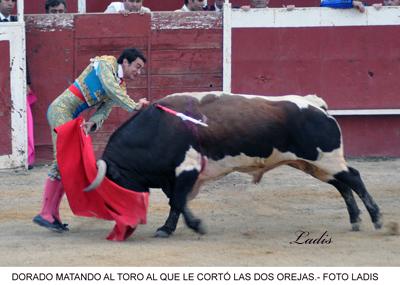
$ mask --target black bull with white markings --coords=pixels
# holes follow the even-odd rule
[[[360,212],[353,195],[353,191],[359,196],[367,209],[376,229],[382,226],[379,208],[367,191],[358,171],[348,166],[344,158],[341,132],[336,120],[326,112],[327,104],[316,95],[271,97],[225,94],[218,92],[173,94],[158,101],[157,103],[207,123],[208,127],[197,125],[167,113],[151,105],[123,124],[110,138],[99,164],[99,174],[89,188],[94,190],[106,174],[108,178],[125,188],[140,192],[147,191],[151,188],[161,188],[169,199],[170,213],[164,225],[157,230],[156,236],[167,237],[175,231],[179,216],[182,212],[186,225],[198,233],[206,233],[201,220],[195,217],[187,206],[187,201],[195,196],[204,182],[217,179],[235,171],[251,174],[255,183],[259,182],[265,172],[281,165],[287,165],[301,170],[324,182],[331,184],[339,191],[346,204],[353,230],[359,230],[360,222]]]

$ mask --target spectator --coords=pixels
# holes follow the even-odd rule
[[[382,6],[400,6],[400,0],[384,0],[383,3],[374,3],[372,6],[376,9],[378,10],[382,8]]]
[[[45,5],[45,10],[47,14],[53,14],[66,13],[67,9],[66,1],[64,0],[46,0]]]
[[[12,22],[17,21],[17,17],[10,14],[12,13],[14,9],[16,4],[16,0],[0,0],[0,22]]]
[[[210,11],[216,11],[218,12],[223,10],[223,8],[224,0],[215,0],[213,5],[209,6],[208,9]]]
[[[384,0],[384,3],[383,1],[384,6],[400,6],[400,0]]]
[[[209,6],[208,6],[207,10],[210,11],[222,11],[223,9],[224,4],[225,0],[215,0],[213,5]],[[235,9],[240,8],[240,6],[231,4],[233,5],[230,7]],[[248,9],[250,9],[250,6],[248,6]]]
[[[184,0],[184,4],[181,9],[175,10],[175,12],[182,12],[199,11],[203,11],[203,9],[205,1],[203,0]]]
[[[208,5],[208,1],[206,0],[204,0],[203,3],[203,10],[207,11],[209,9]]]
[[[360,1],[346,0],[321,0],[321,2],[320,6],[322,7],[339,8],[344,9],[349,8],[353,8],[353,7],[357,9],[362,13],[365,12],[365,8],[364,4]]]
[[[251,9],[252,8],[267,8],[269,3],[269,0],[250,0],[250,5],[246,5],[242,6],[241,7],[242,10],[247,11]]]
[[[127,14],[132,12],[139,13],[151,13],[151,10],[148,8],[143,6],[143,0],[125,0],[122,2],[111,2],[105,11],[105,13],[120,13]]]

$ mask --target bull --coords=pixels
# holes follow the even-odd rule
[[[152,105],[132,117],[113,133],[98,164],[99,171],[97,176],[87,190],[91,190],[97,187],[105,175],[110,179],[125,188],[140,192],[149,191],[149,188],[161,188],[169,199],[170,211],[165,223],[156,232],[157,237],[169,237],[175,230],[181,213],[188,227],[201,234],[205,233],[205,226],[188,208],[187,201],[195,197],[201,187],[206,181],[215,180],[235,171],[247,173],[253,176],[253,182],[258,183],[265,172],[281,165],[289,165],[335,187],[344,199],[349,214],[352,230],[356,231],[360,229],[360,211],[353,195],[353,191],[358,195],[364,204],[376,229],[382,226],[380,210],[366,189],[358,171],[347,164],[344,157],[341,131],[337,122],[327,111],[327,104],[316,95],[271,97],[227,94],[222,92],[202,92],[172,94],[158,101],[160,105],[173,109],[207,123],[208,127],[199,126],[166,113]]]

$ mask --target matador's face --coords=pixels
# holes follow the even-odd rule
[[[137,59],[130,63],[129,62],[127,59],[124,59],[122,65],[124,76],[124,78],[133,79],[134,79],[139,75],[140,75],[144,66],[144,63],[142,59],[138,57]]]

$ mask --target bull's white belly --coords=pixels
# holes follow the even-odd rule
[[[188,198],[193,199],[198,193],[201,187],[205,182],[218,179],[226,175],[235,171],[247,173],[253,176],[253,182],[258,183],[261,179],[264,173],[278,166],[291,163],[296,167],[314,176],[323,181],[328,181],[334,178],[334,174],[347,170],[347,166],[343,156],[343,149],[341,147],[331,152],[323,152],[318,149],[319,153],[319,158],[315,161],[311,161],[300,158],[293,153],[289,152],[281,152],[274,148],[272,154],[266,158],[256,157],[250,157],[242,153],[236,156],[226,156],[221,160],[206,159],[207,161],[202,169],[202,159],[201,154],[191,147],[186,153],[184,161],[176,169],[176,176],[180,175],[182,172],[196,170],[201,172]],[[308,164],[314,167],[310,171]]]
[[[235,171],[247,173],[251,173],[263,170],[267,171],[281,164],[286,161],[295,160],[297,159],[297,156],[292,153],[284,153],[277,151],[279,150],[274,149],[272,153],[269,157],[265,158],[257,157],[251,157],[244,154],[243,153],[237,156],[227,156],[220,160],[214,161],[216,160],[209,159],[205,168],[200,175],[199,179],[206,180],[210,180],[215,179],[228,174]]]
[[[250,157],[243,154],[236,156],[227,156],[220,160],[214,161],[216,160],[209,159],[205,168],[201,173],[199,179],[204,181],[216,179],[235,171],[247,173],[254,175],[257,173],[262,176],[263,173],[276,167],[290,162],[299,161],[304,161],[309,163],[326,172],[326,177],[322,178],[328,180],[333,179],[332,174],[338,173],[347,169],[346,163],[343,157],[343,152],[342,147],[331,152],[323,152],[319,149],[319,158],[315,161],[306,160],[301,158],[290,152],[281,152],[275,148],[268,158],[254,157]]]

